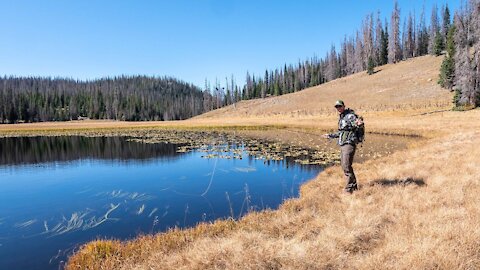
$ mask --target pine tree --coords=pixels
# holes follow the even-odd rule
[[[401,43],[402,59],[405,60],[408,58],[407,53],[407,43],[406,45],[407,40],[406,31],[407,33],[406,27],[406,23],[404,20],[402,31],[401,30],[402,35],[401,39]]]
[[[354,72],[360,72],[364,70],[365,70],[364,63],[365,63],[364,58],[364,48],[362,40],[358,31],[357,30],[356,39],[355,51],[354,66]]]
[[[347,64],[346,67],[347,75],[349,75],[355,73],[355,43],[353,37],[350,37],[347,43],[346,50],[346,60]]]
[[[380,17],[380,12],[378,12],[377,16],[375,32],[375,62],[377,66],[382,65],[383,63],[381,59],[381,54],[383,38],[383,28],[382,23]]]
[[[444,48],[444,45],[443,38],[440,32],[437,32],[437,35],[435,37],[435,41],[433,51],[434,55],[438,56],[441,55],[442,52]]]
[[[363,35],[363,41],[364,53],[363,58],[364,64],[362,64],[366,67],[368,66],[368,62],[370,58],[373,58],[374,54],[374,50],[373,29],[373,14],[369,14],[365,19],[363,23],[362,31]]]
[[[425,22],[425,14],[424,7],[423,7],[417,31],[416,50],[416,56],[420,56],[424,55],[428,53],[428,46],[429,38],[427,28]]]
[[[451,24],[450,19],[450,12],[447,4],[443,10],[442,17],[442,34],[444,38],[444,43],[446,44],[447,42],[448,34],[450,27]]]
[[[460,89],[455,89],[453,98],[452,99],[453,106],[453,110],[460,110],[461,108],[460,99],[462,94]]]
[[[438,10],[436,5],[434,4],[432,8],[432,12],[431,16],[430,25],[429,37],[428,50],[429,54],[435,54],[435,50],[436,38],[440,31],[439,27],[438,16]]]
[[[334,44],[333,46],[332,44],[331,49],[329,54],[327,54],[327,72],[326,77],[327,75],[327,80],[330,81],[335,79],[338,78],[338,72],[339,70],[337,56],[336,50]]]
[[[340,77],[342,77],[348,75],[347,64],[347,49],[348,45],[347,38],[345,35],[343,43],[341,45],[341,51],[339,59],[340,61]]]
[[[370,75],[374,74],[374,64],[373,57],[369,57],[367,70],[367,74]]]
[[[471,65],[470,46],[469,32],[470,28],[470,14],[466,9],[456,14],[455,19],[455,55],[454,59],[455,63],[455,82],[454,82],[456,89],[460,91],[461,95],[459,101],[459,105],[470,106],[475,104],[476,95],[475,90],[475,83],[474,78],[475,74],[472,69]]]
[[[473,22],[472,26],[472,30],[474,38],[474,42],[472,46],[474,50],[474,57],[473,61],[475,86],[475,106],[480,106],[480,0],[471,0],[472,10],[472,20]]]
[[[381,39],[382,39],[381,45],[380,56],[380,65],[383,65],[388,63],[388,53],[389,41],[388,24],[389,23],[385,22],[385,28],[386,29],[382,30],[382,35]]]
[[[453,86],[455,70],[455,61],[454,63],[455,49],[454,39],[455,33],[455,27],[451,26],[448,32],[447,39],[447,43],[446,50],[447,48],[447,53],[442,63],[440,71],[439,79],[438,83],[444,88],[452,90]]]
[[[415,41],[414,24],[411,12],[409,15],[408,23],[405,35],[406,35],[405,46],[405,53],[404,58],[409,58],[414,57],[415,45]]]
[[[395,0],[394,10],[392,11],[391,20],[391,29],[389,42],[388,57],[388,62],[391,63],[395,63],[401,60],[402,59],[402,55],[400,35],[400,10],[398,6],[398,2],[396,1]]]
[[[261,90],[261,97],[264,99],[269,91],[269,79],[268,70],[265,70],[265,73],[263,82]]]
[[[244,93],[244,99],[248,99],[252,98],[253,86],[253,82],[251,77],[248,71],[247,70],[246,79],[246,83]]]

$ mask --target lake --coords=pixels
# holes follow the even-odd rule
[[[250,211],[275,208],[286,199],[297,196],[301,184],[317,175],[323,168],[315,165],[302,165],[291,158],[279,160],[266,160],[250,154],[244,141],[218,143],[184,151],[185,145],[178,143],[144,143],[130,140],[126,137],[98,137],[64,136],[60,137],[25,137],[0,139],[0,269],[57,269],[62,266],[67,257],[83,243],[99,238],[130,239],[140,234],[160,232],[172,227],[190,227],[199,222],[232,217],[237,219]]]

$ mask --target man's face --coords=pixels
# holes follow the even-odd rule
[[[344,112],[345,108],[345,106],[335,106],[336,110],[337,108],[338,113],[340,113],[340,114]]]

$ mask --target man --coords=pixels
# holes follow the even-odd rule
[[[359,141],[356,131],[363,122],[363,120],[356,115],[353,110],[346,108],[344,102],[338,99],[335,103],[335,107],[339,115],[338,132],[330,134],[325,134],[322,136],[329,139],[338,138],[338,144],[341,150],[341,165],[344,172],[346,183],[345,192],[352,193],[359,188],[358,187],[352,165],[357,144]]]

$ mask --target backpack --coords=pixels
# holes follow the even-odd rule
[[[364,121],[362,116],[360,116],[356,115],[357,119],[356,121],[357,127],[355,130],[355,134],[358,141],[358,143],[363,143],[365,139],[365,126]]]

